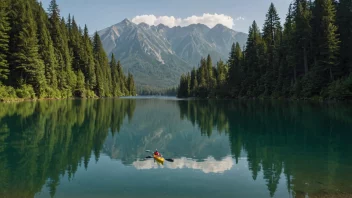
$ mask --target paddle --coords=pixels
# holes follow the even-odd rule
[[[174,160],[172,159],[165,159],[165,160],[170,162],[174,162]],[[152,156],[148,156],[145,158],[154,158]],[[149,150],[147,150],[145,151],[150,153],[152,151]]]

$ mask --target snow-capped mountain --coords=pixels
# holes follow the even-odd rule
[[[177,85],[181,74],[188,72],[194,67],[197,67],[201,57],[205,57],[209,54],[212,56],[214,63],[220,59],[226,61],[228,57],[232,43],[238,42],[243,46],[247,39],[247,34],[237,32],[224,26],[219,24],[212,28],[206,26],[201,24],[195,24],[184,27],[175,27],[171,28],[161,24],[157,26],[150,26],[144,23],[136,24],[126,19],[121,22],[97,32],[101,38],[105,51],[110,57],[113,52],[115,57],[120,60],[125,72],[131,72],[134,76],[137,86],[142,87],[146,87],[163,88]]]

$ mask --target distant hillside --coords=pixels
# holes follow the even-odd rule
[[[139,24],[135,24],[126,19],[121,22],[98,32],[103,43],[104,48],[109,56],[113,53],[121,62],[125,73],[130,72],[134,75],[136,83],[139,88],[147,87],[162,88],[176,86],[182,73],[190,71],[193,67],[197,67],[201,57],[205,57],[209,54],[213,57],[214,62],[220,59],[227,60],[232,43],[239,42],[242,47],[247,39],[247,34],[237,32],[224,26],[219,24],[212,28],[206,26],[201,24],[195,24],[184,27],[175,27],[171,28],[161,24],[157,26],[150,26],[144,23]]]

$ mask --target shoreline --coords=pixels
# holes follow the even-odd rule
[[[345,103],[349,104],[352,103],[352,100],[345,100],[314,98],[286,98],[282,97],[282,98],[260,97],[238,97],[234,98],[228,97],[189,97],[185,98],[174,96],[169,96],[149,95],[138,95],[134,96],[126,96],[104,97],[79,97],[57,98],[0,98],[0,103],[13,103],[26,102],[45,101],[64,100],[71,99],[69,100],[90,99],[94,99],[115,98],[119,98],[140,97],[161,98],[170,97],[175,98],[178,100],[215,100],[222,101],[220,100],[227,101],[274,101],[297,102],[304,102],[325,103],[329,104],[340,103]]]
[[[343,100],[333,99],[315,98],[317,97],[309,98],[298,98],[290,97],[292,98],[281,97],[277,98],[265,97],[237,97],[235,98],[229,97],[185,97],[187,98],[178,97],[177,96],[175,97],[181,100],[221,100],[240,101],[264,101],[268,101],[272,100],[279,101],[298,102],[309,102],[328,103],[352,103],[352,98],[351,100],[347,99]]]
[[[35,98],[31,99],[27,98],[0,98],[0,103],[10,103],[27,102],[44,101],[64,100],[71,99],[69,100],[80,99],[101,99],[105,97],[88,97],[84,98],[76,97],[69,97],[67,98]],[[111,98],[113,98],[112,96]]]

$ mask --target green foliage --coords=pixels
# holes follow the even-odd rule
[[[145,87],[141,89],[136,90],[138,95],[147,96],[177,96],[177,92],[178,88],[176,87],[167,88],[163,89],[156,89],[152,87]]]
[[[36,98],[36,95],[34,90],[32,86],[30,85],[24,85],[20,86],[17,90],[16,88],[16,94],[18,98],[27,99],[32,99]]]
[[[350,51],[352,44],[352,1],[348,0],[340,0],[338,5],[337,8],[337,20],[336,18],[338,29],[339,27],[338,32],[340,36],[341,45],[340,46],[340,59],[341,75],[345,76],[352,72],[352,59]]]
[[[0,101],[10,99],[17,98],[16,91],[13,87],[9,86],[5,86],[0,84]]]
[[[16,91],[17,94],[4,95],[1,97],[40,98],[66,98],[74,96],[77,97],[102,97],[117,96],[135,94],[135,88],[133,76],[125,77],[122,70],[120,63],[111,68],[101,43],[100,38],[97,34],[94,39],[94,44],[90,39],[87,26],[85,26],[84,31],[76,24],[75,18],[70,16],[66,23],[65,18],[61,18],[59,8],[55,0],[51,0],[47,14],[43,9],[41,4],[34,0],[5,0],[0,2],[0,84],[12,86]],[[34,97],[31,90],[34,90],[35,95]]]
[[[125,119],[132,116],[135,108],[135,101],[117,100],[83,100],[77,101],[71,100],[49,101],[51,100],[26,103],[17,103],[1,104],[0,119],[0,171],[1,175],[0,182],[0,191],[1,197],[35,197],[38,192],[44,187],[48,187],[52,197],[55,197],[55,193],[57,186],[60,182],[63,173],[71,180],[80,166],[88,168],[91,155],[94,151],[96,159],[99,160],[99,152],[103,147],[104,142],[109,133],[115,134],[119,132]],[[0,86],[0,94],[4,93],[3,86]],[[11,168],[7,168],[9,163],[13,164]],[[13,186],[16,190],[10,190]]]
[[[9,71],[9,66],[7,58],[7,56],[9,48],[9,37],[10,25],[8,15],[9,10],[8,9],[8,5],[9,1],[7,0],[2,0],[0,3],[0,83],[2,82],[3,83],[8,79],[10,70]]]
[[[336,99],[340,100],[347,99],[352,99],[352,75],[349,76],[349,77],[337,80],[331,83],[331,85],[329,85],[325,91],[324,96],[331,99]]]
[[[247,43],[243,51],[238,43],[232,45],[228,60],[228,73],[224,72],[223,62],[219,61],[210,74],[208,61],[212,58],[201,59],[199,68],[191,73],[190,85],[188,85],[187,76],[183,75],[181,78],[178,92],[180,97],[225,97],[238,98],[242,97],[257,98],[273,98],[330,99],[350,99],[350,78],[345,78],[352,73],[352,63],[349,49],[352,44],[352,5],[351,1],[314,0],[316,1],[296,0],[290,5],[283,29],[281,25],[274,3],[270,5],[263,28],[262,33],[254,20],[250,28]],[[210,79],[212,73],[216,78],[217,87],[213,85]],[[198,86],[195,86],[195,73],[197,77]],[[186,90],[191,86],[190,93]],[[225,81],[223,75],[228,75]]]

